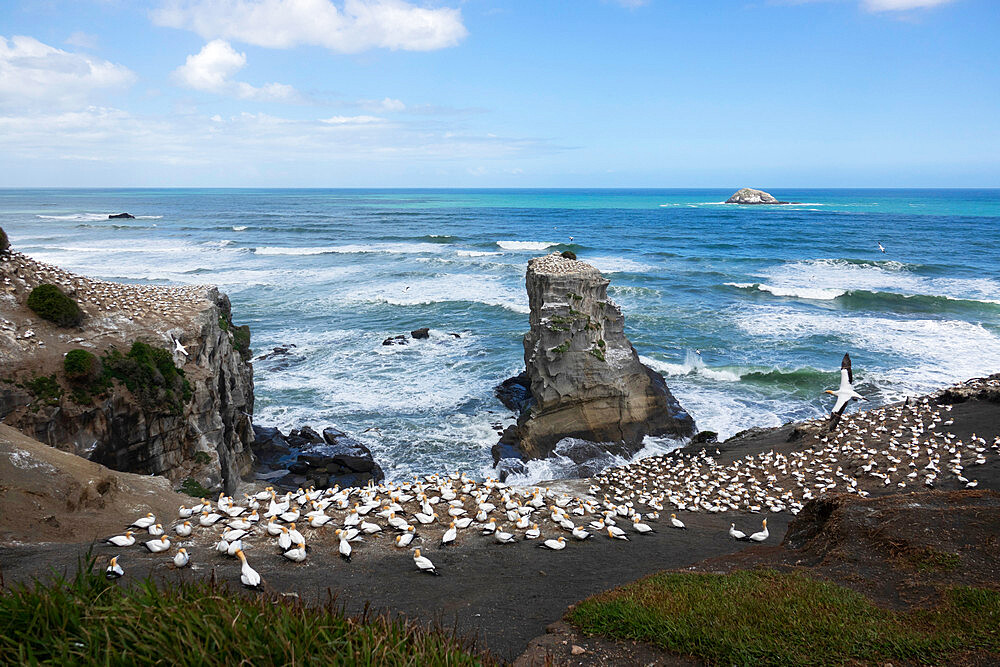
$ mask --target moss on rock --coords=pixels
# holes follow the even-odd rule
[[[251,355],[250,345],[251,343],[251,333],[248,324],[232,328],[233,336],[233,343],[234,347],[240,354],[244,361],[248,360]]]
[[[57,286],[50,284],[42,284],[32,290],[27,300],[27,306],[39,316],[60,326],[70,327],[79,325],[83,318],[83,313],[75,301],[60,290]]]
[[[189,383],[184,377],[184,371],[175,366],[170,354],[165,349],[135,341],[127,355],[123,355],[116,349],[109,350],[103,360],[107,375],[122,382],[145,408],[179,414],[192,395]]]
[[[77,383],[91,383],[99,379],[103,374],[103,365],[97,356],[83,349],[76,349],[68,352],[64,358],[64,371],[68,380]]]

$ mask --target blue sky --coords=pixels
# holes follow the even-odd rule
[[[7,0],[0,5],[0,179],[4,186],[513,187],[1000,187],[1000,7],[995,0],[428,0],[165,0],[145,3],[122,0]]]

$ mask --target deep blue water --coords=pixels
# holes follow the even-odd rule
[[[18,249],[45,261],[91,276],[135,282],[216,284],[231,295],[236,321],[252,325],[255,352],[295,342],[297,358],[256,362],[257,423],[282,426],[335,424],[368,442],[392,475],[446,468],[484,470],[495,435],[491,425],[511,417],[493,397],[492,386],[522,367],[521,338],[527,327],[524,269],[529,258],[552,250],[572,250],[611,279],[610,293],[625,311],[627,332],[642,357],[667,376],[668,384],[701,427],[730,435],[741,429],[823,414],[829,402],[821,390],[836,385],[840,358],[850,351],[862,391],[878,403],[1000,369],[1000,190],[773,190],[776,197],[804,203],[777,207],[739,207],[720,204],[734,189],[718,190],[0,190],[0,222]],[[422,326],[432,327],[432,340],[404,347],[382,347],[383,338]],[[124,210],[140,218],[108,221],[107,214]]]

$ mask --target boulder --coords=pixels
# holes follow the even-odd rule
[[[407,340],[405,335],[395,335],[397,336],[392,336],[385,339],[382,344],[383,346],[398,345],[407,345]]]
[[[424,327],[411,331],[411,337],[414,339],[429,339],[429,327]]]
[[[504,406],[510,410],[521,414],[531,403],[530,379],[525,371],[518,375],[505,380],[494,389],[494,393]]]
[[[521,459],[539,459],[553,456],[557,443],[566,438],[602,444],[601,449],[621,456],[638,452],[646,435],[690,438],[696,433],[693,419],[684,411],[668,389],[662,376],[639,362],[638,354],[624,334],[624,318],[618,306],[607,297],[608,282],[593,265],[554,254],[530,260],[525,282],[529,298],[529,331],[524,338],[524,357],[532,407],[522,411],[516,424],[507,429],[493,452],[495,463],[514,451]]]
[[[135,216],[126,212],[116,214],[110,214],[107,219],[135,219]]]
[[[765,204],[785,204],[790,203],[781,201],[766,192],[749,188],[742,188],[732,195],[726,202],[728,204],[754,205]]]
[[[0,227],[0,253],[8,251],[10,247],[9,239],[5,231]]]

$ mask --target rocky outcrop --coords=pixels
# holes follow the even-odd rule
[[[0,360],[4,371],[0,383],[0,419],[29,436],[119,471],[161,475],[178,484],[189,477],[208,488],[234,492],[252,465],[253,372],[234,330],[229,299],[212,286],[162,287],[116,284],[84,278],[38,262],[14,251],[0,258],[4,292],[0,292]],[[167,350],[188,384],[184,397],[172,402],[149,400],[149,392],[139,397],[116,379],[97,389],[80,387],[67,378],[62,358],[71,350],[82,349],[101,357],[113,349],[125,354],[136,341]],[[81,325],[68,330],[40,319],[24,306],[27,294],[39,284],[54,284],[77,301],[85,316]]]
[[[516,425],[509,427],[493,451],[495,462],[506,457],[537,459],[551,456],[560,440],[567,438],[604,444],[603,450],[628,456],[641,448],[645,435],[689,437],[695,433],[694,422],[671,394],[662,376],[640,363],[637,352],[624,334],[624,318],[619,307],[606,296],[609,282],[590,264],[553,254],[529,261],[526,279],[530,310],[530,330],[524,337],[524,355],[530,398],[517,396],[517,385],[524,383],[513,378],[502,391],[524,406]]]
[[[378,483],[384,479],[384,473],[376,462],[369,448],[356,439],[333,427],[325,428],[321,435],[308,426],[293,430],[286,436],[276,428],[253,426],[256,437],[253,447],[257,463],[258,478],[270,480],[271,485],[289,489],[309,487],[322,488],[364,486],[371,482]]]
[[[748,188],[742,188],[732,195],[725,203],[730,204],[754,205],[767,204],[786,204],[791,202],[780,201],[767,192]]]
[[[135,216],[126,212],[115,214],[109,214],[108,219],[135,219]]]

